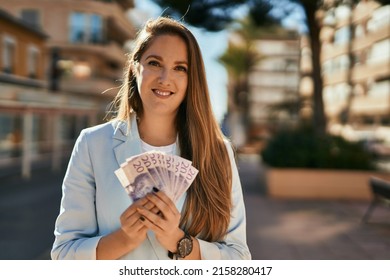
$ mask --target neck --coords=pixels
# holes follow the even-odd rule
[[[145,113],[138,121],[138,128],[140,136],[142,140],[150,145],[155,146],[166,146],[172,144],[176,142],[176,137],[177,133],[175,121],[173,118],[163,117],[154,118],[148,117]]]

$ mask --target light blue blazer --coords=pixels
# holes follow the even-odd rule
[[[141,153],[141,143],[135,118],[132,118],[130,130],[125,122],[114,121],[86,129],[81,132],[75,144],[62,187],[62,196],[60,212],[55,224],[55,239],[51,253],[52,259],[96,259],[96,248],[100,238],[120,228],[120,222],[119,217],[132,202],[114,173],[127,158]],[[222,242],[209,242],[199,239],[201,254],[202,259],[250,259],[251,255],[246,243],[246,221],[242,190],[232,149],[226,140],[233,172],[232,195],[233,206],[231,214],[231,220],[226,237]],[[125,255],[120,259],[136,259],[140,260],[157,259],[168,259],[167,250],[159,244],[152,231],[149,231],[145,240],[139,247]],[[175,204],[181,212],[186,196],[186,194]],[[180,151],[176,151],[177,156]]]

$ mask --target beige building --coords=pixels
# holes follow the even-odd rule
[[[0,0],[0,43],[0,175],[21,172],[25,178],[31,176],[31,168],[49,163],[54,170],[59,169],[62,161],[68,156],[81,129],[102,122],[109,104],[120,85],[125,58],[124,44],[133,38],[136,31],[126,16],[127,9],[135,7],[132,0],[119,1],[67,0]]]
[[[256,51],[260,54],[261,58],[250,74],[249,83],[250,88],[249,101],[249,112],[252,129],[252,134],[261,137],[261,134],[264,129],[269,130],[283,122],[286,126],[297,123],[298,111],[293,112],[286,109],[297,104],[299,97],[299,84],[300,74],[299,70],[300,64],[300,45],[299,36],[293,32],[280,37],[273,38],[272,35],[256,40],[255,41]]]
[[[229,78],[229,92],[228,121],[230,136],[233,142],[237,147],[250,150],[254,149],[257,151],[260,147],[262,140],[268,137],[277,126],[284,125],[295,125],[298,120],[299,85],[300,75],[300,36],[294,32],[278,28],[275,32],[271,32],[267,33],[263,32],[251,43],[251,47],[256,57],[256,62],[248,74],[247,87],[247,92],[235,92],[235,79],[231,75]],[[236,35],[232,34],[230,43],[234,45],[243,44]],[[241,97],[245,95],[246,100],[241,105],[232,97],[238,94]]]
[[[40,30],[31,28],[30,26],[18,20],[3,10],[0,10],[0,27],[1,33],[0,54],[1,52],[0,60],[2,79],[6,79],[6,73],[9,79],[24,79],[27,84],[30,77],[30,86],[39,85],[44,79],[44,59],[43,57],[46,50],[45,42],[46,44],[47,35]]]
[[[109,1],[79,0],[15,0],[11,2],[7,0],[0,0],[0,6],[8,12],[32,26],[43,30],[49,37],[47,43],[48,51],[46,55],[51,57],[55,51],[58,56],[58,64],[62,73],[59,86],[63,91],[97,95],[108,89],[119,86],[118,81],[121,77],[125,60],[123,47],[126,42],[134,37],[136,30],[126,17],[126,10],[135,6],[132,0]],[[50,71],[50,64],[46,64],[46,70]],[[107,98],[111,98],[110,94],[106,94]]]
[[[352,140],[357,140],[371,138],[382,138],[390,142],[390,82],[390,5],[380,6],[377,2],[369,0],[360,2],[354,9],[344,5],[329,9],[322,14],[322,22],[323,26],[321,31],[322,51],[322,68],[324,84],[323,94],[326,113],[328,117],[328,128],[332,132],[341,134]]]

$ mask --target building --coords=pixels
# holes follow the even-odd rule
[[[379,138],[390,142],[390,80],[390,5],[381,6],[375,1],[367,0],[359,2],[354,8],[344,5],[328,8],[322,16],[322,28],[321,32],[322,50],[322,69],[324,85],[323,93],[325,108],[328,119],[328,127],[331,132],[339,134],[352,140],[360,140],[370,138]]]
[[[108,1],[82,0],[15,0],[11,2],[6,0],[0,0],[0,7],[31,26],[42,29],[49,37],[47,43],[48,51],[47,56],[52,58],[50,63],[57,62],[56,66],[61,73],[61,77],[57,85],[50,85],[50,87],[73,93],[98,95],[108,89],[118,87],[125,61],[123,45],[134,37],[136,31],[134,27],[128,20],[125,13],[127,9],[134,8],[133,0]],[[106,100],[112,98],[112,93],[100,95],[101,99],[107,96]],[[46,70],[50,71],[50,64],[46,64]]]
[[[262,133],[267,133],[271,128],[282,124],[290,126],[296,124],[298,119],[299,86],[300,74],[300,36],[294,32],[287,32],[277,37],[270,35],[257,39],[254,43],[261,58],[251,73],[249,79],[249,112],[251,127],[251,135],[255,137],[262,137]]]
[[[83,128],[103,121],[108,106],[120,85],[123,68],[126,61],[124,45],[135,36],[135,29],[127,19],[125,12],[134,6],[133,1],[58,0],[54,1],[40,0],[22,0],[8,1],[0,0],[0,53],[0,174],[21,170],[24,177],[30,177],[32,167],[49,163],[54,170],[59,169],[62,161],[68,156],[76,138]]]
[[[246,42],[237,34],[233,33],[230,38],[230,46],[237,46],[242,49],[235,49],[243,54],[241,59],[248,60],[248,65],[242,65],[234,59],[229,59],[236,62],[227,66],[233,69],[229,73],[229,80],[228,119],[230,136],[234,144],[240,148],[258,150],[261,142],[266,138],[278,127],[282,125],[296,125],[298,120],[299,108],[300,52],[300,37],[296,32],[273,26],[273,30],[259,29],[252,39]],[[234,50],[229,46],[227,54],[235,56],[234,52],[229,53],[229,49]]]

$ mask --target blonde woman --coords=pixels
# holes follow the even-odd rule
[[[60,212],[55,225],[55,240],[52,250],[52,259],[251,259],[246,242],[246,218],[241,186],[231,145],[223,136],[212,112],[202,56],[196,40],[192,34],[183,24],[168,18],[161,17],[147,22],[136,38],[133,52],[129,57],[124,77],[124,83],[114,102],[116,114],[114,119],[104,124],[83,130],[76,142],[63,184],[63,195]],[[157,150],[190,159],[199,172],[195,180],[184,195],[174,204],[163,191],[157,190],[136,201],[131,200],[113,172],[128,158],[149,150]]]

